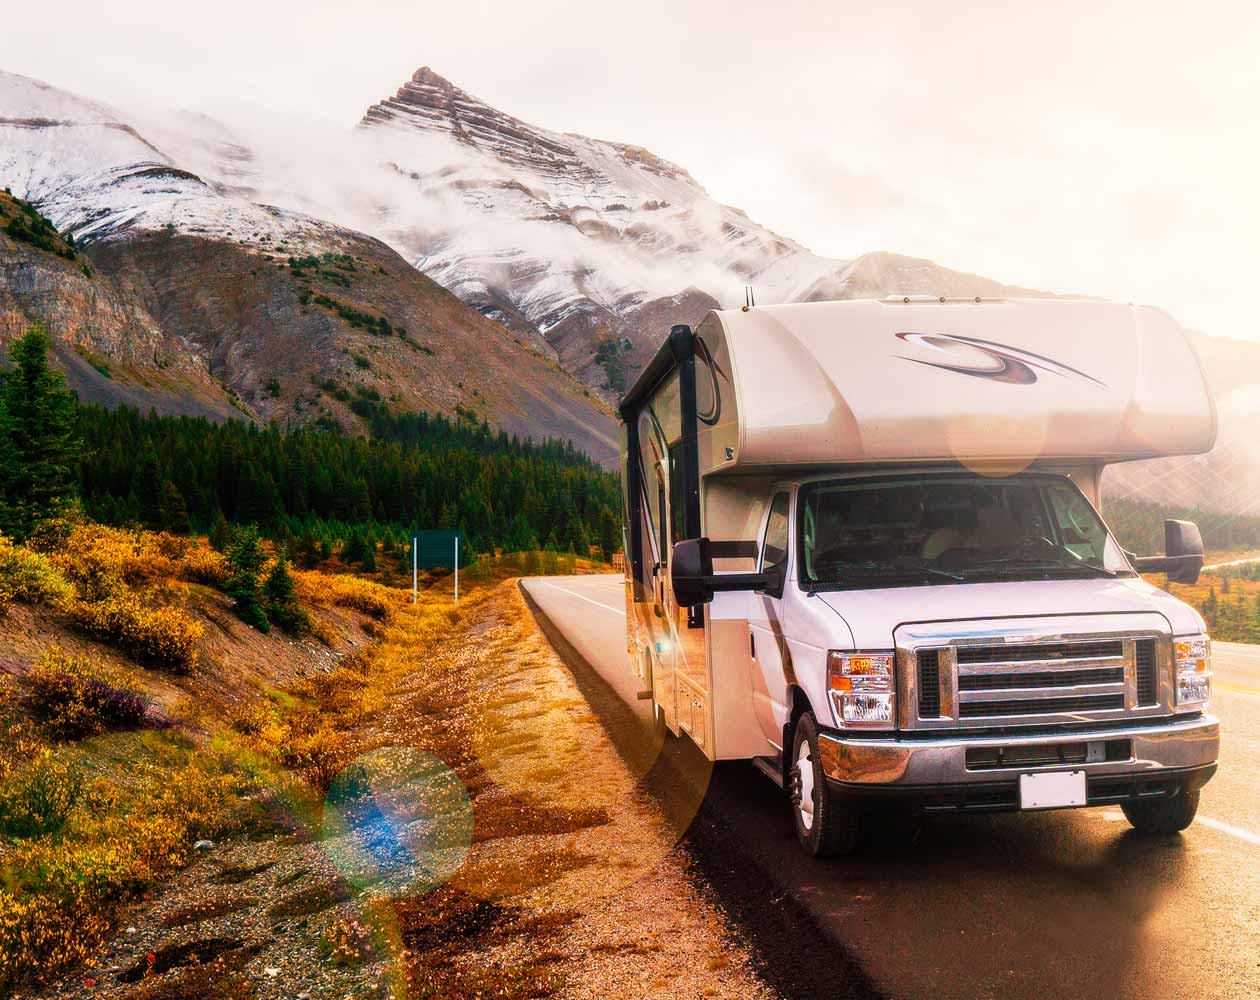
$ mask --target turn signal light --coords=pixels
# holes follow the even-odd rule
[[[839,726],[892,727],[894,716],[894,684],[895,654],[890,651],[829,651],[827,662],[828,687]]]
[[[1211,660],[1211,641],[1206,634],[1191,636],[1174,639],[1174,653],[1176,676],[1176,702],[1178,706],[1191,706],[1200,707],[1206,703],[1210,696]]]

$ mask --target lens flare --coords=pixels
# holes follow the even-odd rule
[[[449,881],[463,864],[472,843],[473,811],[468,791],[456,773],[437,757],[413,747],[388,747],[368,752],[352,761],[332,783],[325,802],[321,832],[324,850],[348,881],[360,888],[381,885],[392,890],[428,891]]]

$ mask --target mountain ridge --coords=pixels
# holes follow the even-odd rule
[[[74,386],[85,399],[223,419],[238,415],[291,427],[324,420],[352,429],[366,426],[356,408],[364,400],[495,424],[523,437],[562,436],[603,460],[616,452],[612,417],[573,377],[414,269],[378,238],[298,212],[249,200],[234,186],[201,176],[111,108],[28,79],[0,73],[0,178],[74,238],[92,273],[68,267],[54,255],[0,234],[0,335],[7,343],[34,320],[45,323]]]
[[[425,66],[343,131],[310,139],[297,132],[261,137],[193,112],[141,119],[26,78],[0,73],[0,176],[72,236],[97,274],[95,281],[0,237],[2,337],[28,318],[50,317],[71,331],[58,349],[82,384],[103,398],[188,405],[295,426],[326,419],[359,429],[365,400],[491,421],[515,433],[568,437],[604,461],[617,453],[610,407],[675,323],[698,323],[709,309],[738,304],[750,283],[762,304],[908,294],[999,297],[1052,295],[883,250],[840,261],[820,256],[712,198],[688,171],[642,147],[541,128],[494,108]],[[1234,358],[1247,350],[1204,344],[1205,370],[1223,400],[1222,447],[1177,478],[1134,467],[1108,474],[1118,488],[1182,502],[1213,496],[1226,508],[1243,508],[1246,497],[1222,494],[1224,481],[1260,482],[1260,465],[1242,455],[1260,419]],[[85,359],[90,356],[114,366],[112,381]]]

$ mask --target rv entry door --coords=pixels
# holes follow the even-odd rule
[[[767,740],[778,747],[788,715],[788,678],[791,671],[790,656],[786,642],[783,618],[784,603],[782,597],[785,582],[781,582],[777,592],[757,592],[749,595],[749,637],[754,708],[758,722]],[[780,570],[780,581],[786,581],[791,540],[791,495],[786,489],[775,493],[769,506],[760,539],[757,566],[758,571]]]

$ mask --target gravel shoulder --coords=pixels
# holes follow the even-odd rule
[[[485,590],[450,616],[450,627],[437,633],[411,609],[400,610],[369,652],[352,757],[322,797],[297,787],[262,783],[246,806],[250,818],[241,833],[209,847],[199,859],[126,913],[119,932],[95,967],[78,970],[38,994],[47,997],[187,998],[420,997],[444,998],[773,997],[664,816],[620,756],[570,674],[536,626],[513,580]]]

